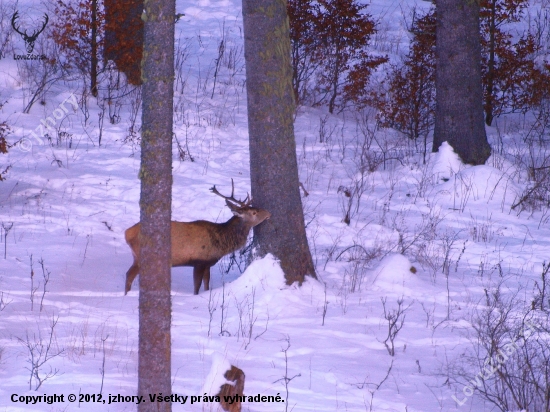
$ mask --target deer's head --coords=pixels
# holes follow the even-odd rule
[[[243,220],[249,228],[253,227],[261,223],[265,220],[271,218],[271,213],[267,210],[251,206],[252,200],[248,194],[244,201],[238,200],[234,198],[234,184],[232,178],[232,189],[231,196],[224,196],[213,186],[210,190],[215,194],[225,199],[227,205],[234,215]]]

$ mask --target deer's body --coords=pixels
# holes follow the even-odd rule
[[[234,213],[233,217],[224,223],[215,223],[202,220],[190,222],[171,221],[171,266],[193,266],[194,288],[194,294],[198,294],[202,281],[205,291],[209,290],[210,268],[214,265],[224,256],[243,247],[246,241],[250,229],[270,217],[270,213],[263,209],[255,208],[241,202],[244,206],[238,207],[229,202],[226,197],[226,203]],[[125,231],[125,238],[133,253],[134,262],[127,272],[125,294],[129,291],[134,280],[139,272],[140,244],[140,222]]]

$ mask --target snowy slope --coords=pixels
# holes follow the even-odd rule
[[[464,399],[463,387],[449,379],[448,371],[471,346],[471,313],[484,305],[484,289],[493,290],[497,285],[529,306],[550,246],[550,232],[545,212],[519,213],[510,209],[525,188],[526,178],[507,160],[492,156],[486,166],[463,166],[448,144],[422,164],[422,154],[391,130],[376,132],[402,160],[389,160],[371,172],[359,173],[357,146],[366,139],[360,127],[366,124],[351,113],[331,116],[323,109],[300,108],[295,124],[300,176],[310,195],[303,198],[308,236],[320,281],[309,279],[302,287],[285,285],[282,271],[273,255],[254,262],[243,272],[226,257],[212,270],[211,291],[193,295],[191,268],[172,269],[172,349],[173,393],[201,397],[201,402],[172,405],[175,411],[215,410],[200,396],[211,392],[212,365],[235,364],[246,373],[245,395],[280,396],[285,403],[245,402],[244,411],[415,411],[494,410],[478,396],[469,396],[462,407],[452,398]],[[27,115],[22,112],[30,96],[21,68],[9,55],[0,60],[0,97],[7,101],[0,113],[12,128],[11,143],[25,139],[0,158],[1,165],[12,165],[6,181],[0,183],[0,411],[133,411],[136,403],[109,403],[109,395],[135,396],[137,387],[138,282],[126,297],[123,292],[125,274],[133,259],[122,232],[139,219],[139,144],[127,142],[132,96],[123,100],[118,124],[103,123],[99,145],[101,109],[93,98],[88,99],[89,117],[69,102],[80,93],[78,79],[56,83],[48,92],[45,106],[36,103]],[[186,13],[176,28],[180,50],[187,50],[177,82],[175,128],[178,139],[195,161],[181,161],[174,144],[173,219],[183,221],[201,219],[222,222],[232,216],[221,200],[207,190],[214,184],[225,193],[233,177],[238,195],[250,191],[240,1],[178,1],[178,12]],[[378,39],[378,50],[395,54],[406,49],[407,37],[402,25],[413,2],[375,0],[368,9],[384,28]],[[402,309],[404,322],[395,339],[392,357],[386,315]],[[351,205],[351,225],[342,223],[348,200],[339,189],[360,185],[361,198]],[[46,394],[64,395],[64,403],[26,405],[12,400]],[[45,361],[38,370],[44,384],[35,392],[36,378],[29,384],[30,355],[40,355]],[[215,87],[212,79],[221,36],[226,40],[226,57]],[[31,134],[52,115],[55,119],[49,138]],[[511,128],[503,137],[510,146],[521,136]],[[100,395],[100,407],[91,396],[78,402],[79,394]],[[21,38],[13,36],[14,48],[23,49]],[[68,394],[77,394],[77,402],[68,403]],[[21,10],[30,10],[31,3],[20,2]],[[487,129],[492,141],[497,129]]]

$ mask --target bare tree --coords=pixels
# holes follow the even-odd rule
[[[274,0],[243,0],[243,18],[245,45],[245,57],[247,78],[248,120],[249,133],[252,195],[256,206],[269,210],[272,215],[271,219],[254,228],[258,250],[261,256],[271,253],[279,259],[288,284],[295,282],[303,283],[305,275],[316,277],[315,271],[307,240],[300,194],[293,122],[295,109],[292,75],[289,29],[286,1]]]
[[[138,393],[147,400],[139,404],[138,411],[171,411],[171,402],[149,402],[148,395],[161,393],[165,395],[171,395],[171,299],[170,295],[171,247],[170,229],[171,215],[171,195],[172,177],[171,173],[172,145],[174,54],[174,30],[175,0],[145,0],[144,5],[144,50],[142,64],[143,92],[141,148],[141,168],[140,172],[141,186],[140,209],[141,233],[139,315],[139,338]]]
[[[436,0],[436,100],[433,151],[437,151],[442,143],[446,141],[451,145],[464,162],[475,165],[484,164],[492,152],[487,140],[484,122],[481,74],[481,52],[479,22],[479,0]]]

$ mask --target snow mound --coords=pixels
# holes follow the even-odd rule
[[[214,352],[212,356],[212,365],[210,371],[205,380],[201,393],[206,393],[212,396],[217,395],[220,391],[222,385],[227,384],[233,384],[233,382],[227,380],[224,376],[225,372],[231,369],[231,364],[225,355],[218,352]]]
[[[373,287],[377,290],[391,292],[401,295],[411,295],[414,288],[410,283],[416,283],[417,276],[412,272],[416,270],[411,263],[408,258],[400,254],[390,254],[384,258],[376,268],[372,271],[372,279]]]
[[[516,201],[522,190],[510,177],[506,172],[487,165],[472,166],[463,164],[448,142],[443,142],[438,151],[430,159],[430,169],[435,182],[439,183],[436,197],[453,209],[465,210],[468,205],[479,203],[494,203],[495,207],[511,206]]]
[[[272,254],[267,254],[265,257],[254,261],[248,266],[244,273],[225,287],[234,296],[245,296],[251,293],[253,289],[267,293],[271,292],[275,293],[287,287],[285,284],[284,273],[281,268],[277,259]]]
[[[485,165],[479,165],[466,168],[457,173],[454,178],[442,184],[438,196],[452,204],[452,208],[464,209],[467,205],[486,204],[493,204],[494,208],[499,210],[505,206],[510,207],[516,200],[521,192],[521,188],[505,173],[495,168]]]
[[[447,142],[443,142],[439,148],[438,152],[434,155],[433,160],[432,173],[440,179],[449,179],[455,174],[459,172],[463,165],[459,157],[455,152],[453,148]]]
[[[287,285],[283,271],[278,260],[272,254],[267,254],[265,257],[252,262],[242,275],[234,281],[225,285],[225,293],[232,301],[253,303],[256,307],[256,313],[261,317],[268,314],[272,318],[288,316],[294,317],[301,311],[314,311],[324,302],[325,294],[323,284],[307,276],[301,286],[296,282],[291,285]]]

